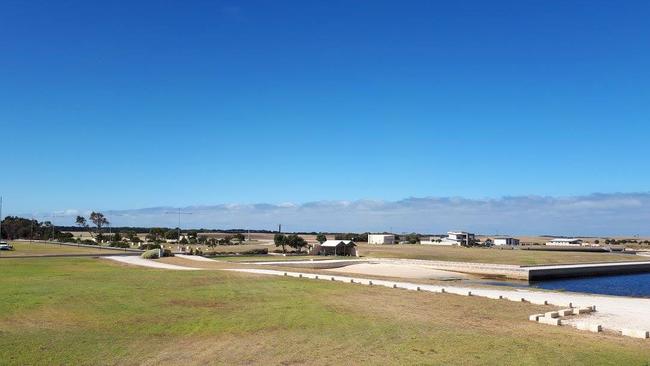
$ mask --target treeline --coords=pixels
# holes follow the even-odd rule
[[[73,234],[69,233],[63,233],[60,229],[56,227],[49,221],[39,222],[40,221],[14,216],[7,216],[2,220],[1,227],[1,238],[4,240],[27,239],[40,240],[52,240],[65,241],[73,239]]]

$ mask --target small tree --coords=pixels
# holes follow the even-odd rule
[[[303,247],[307,246],[307,242],[303,238],[298,235],[294,234],[292,234],[287,236],[286,235],[285,240],[286,244],[292,248],[297,249],[299,253]]]
[[[101,235],[102,229],[103,227],[108,225],[110,224],[109,222],[102,213],[93,211],[90,215],[90,221],[92,221],[96,228],[97,234],[97,235]]]
[[[316,240],[321,244],[325,242],[327,240],[326,235],[325,235],[321,233],[320,233],[316,236]]]
[[[283,253],[286,253],[285,247],[287,244],[286,240],[286,236],[282,234],[278,233],[279,234],[275,234],[274,238],[274,242],[276,247],[281,246],[282,248]]]

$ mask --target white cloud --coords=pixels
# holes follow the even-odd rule
[[[614,193],[564,197],[532,196],[510,196],[499,198],[473,199],[458,197],[412,197],[397,201],[368,200],[346,201],[318,201],[302,203],[258,204],[229,204],[182,207],[181,211],[191,213],[181,217],[182,227],[275,229],[280,222],[287,231],[381,231],[437,233],[453,229],[461,229],[484,233],[588,235],[650,235],[650,193]],[[179,209],[172,207],[149,208],[109,211],[104,212],[115,225],[164,226],[177,226],[178,216],[168,213]],[[82,210],[65,210],[70,218]],[[65,219],[57,218],[57,224],[66,224]]]

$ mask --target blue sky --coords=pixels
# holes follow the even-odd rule
[[[5,197],[5,213],[104,210],[222,205],[293,204],[327,201],[363,201],[400,202],[411,197],[455,198],[480,201],[517,197],[589,197],[592,193],[624,194],[649,192],[650,80],[650,2],[628,1],[618,5],[607,1],[471,1],[449,2],[415,1],[213,1],[175,2],[8,1],[0,3],[0,139],[2,146],[0,193]],[[393,217],[395,225],[409,229],[408,215]],[[314,229],[326,229],[340,224],[332,217]],[[478,226],[481,220],[460,220],[458,226]],[[507,230],[527,232],[530,228],[514,223]]]

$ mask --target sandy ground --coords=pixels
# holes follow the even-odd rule
[[[105,256],[104,258],[127,264],[147,267],[160,269],[183,270],[201,270],[201,268],[197,268],[181,266],[170,264],[158,262],[148,259],[144,259],[138,256]]]
[[[413,279],[451,280],[457,280],[471,278],[468,275],[455,272],[440,270],[421,265],[403,265],[384,263],[368,262],[370,263],[359,263],[339,268],[327,269],[325,271],[350,274],[367,275],[406,278]]]
[[[596,305],[596,313],[570,317],[562,320],[566,324],[575,324],[579,322],[584,322],[601,325],[604,329],[612,331],[620,331],[624,329],[650,330],[650,299],[570,293],[528,290],[508,288],[491,289],[462,286],[448,286],[428,285],[406,282],[387,281],[356,277],[331,275],[331,271],[329,274],[321,274],[319,280],[329,280],[333,277],[337,281],[348,282],[353,281],[366,284],[372,281],[374,285],[402,288],[415,291],[419,286],[422,291],[440,292],[443,287],[446,292],[464,295],[471,291],[472,295],[497,299],[501,296],[507,299],[520,302],[522,298],[532,303],[543,304],[545,300],[550,304],[562,307],[569,307],[569,303],[575,307],[584,307]],[[230,270],[251,273],[271,275],[284,275],[284,271],[257,269],[228,269]],[[300,275],[309,278],[314,278],[314,273],[285,272],[296,277]]]

